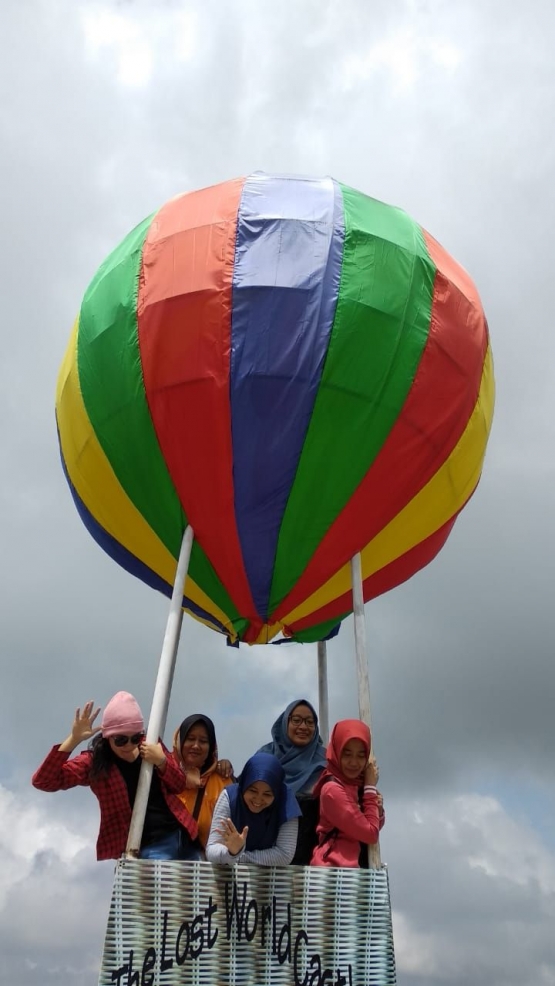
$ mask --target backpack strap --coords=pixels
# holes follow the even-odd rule
[[[360,869],[369,869],[368,851],[368,847],[364,842],[359,842],[360,846],[358,864]],[[357,793],[359,806],[362,813],[364,813],[363,807],[364,787],[360,787]]]
[[[333,848],[333,846],[339,834],[339,828],[335,827],[328,831],[319,835],[318,846],[323,846],[326,842],[330,843],[323,855],[322,859],[326,861]],[[335,777],[329,775],[323,782],[320,791],[320,795],[323,788],[327,783],[332,782],[339,783]]]
[[[319,846],[323,845],[329,841],[329,844],[322,857],[323,860],[327,860],[333,848],[335,842],[339,834],[339,830],[335,827],[326,833],[320,838],[319,842]]]
[[[205,791],[205,787],[200,787],[197,793],[192,815],[193,819],[197,822],[199,816]]]

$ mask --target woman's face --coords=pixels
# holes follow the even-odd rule
[[[108,737],[108,742],[113,753],[119,758],[128,762],[133,762],[139,754],[139,745],[145,736],[141,732],[140,734],[115,736]],[[126,739],[125,743],[121,742]]]
[[[189,731],[182,746],[182,754],[183,762],[186,768],[198,768],[199,770],[203,767],[208,756],[210,743],[208,733],[206,727],[200,722],[193,725]]]
[[[243,793],[243,798],[250,811],[254,813],[258,813],[268,807],[274,802],[275,798],[271,788],[268,784],[262,781],[257,781],[250,785]]]
[[[367,759],[367,751],[363,742],[358,739],[352,739],[347,742],[343,748],[340,759],[341,772],[350,780],[356,780],[366,767]]]
[[[304,746],[311,742],[314,735],[316,727],[316,722],[312,709],[305,704],[301,703],[294,708],[288,719],[287,734],[292,743],[298,746]]]

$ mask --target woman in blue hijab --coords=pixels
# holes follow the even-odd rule
[[[297,841],[298,821],[301,811],[294,794],[285,782],[285,773],[277,758],[267,753],[257,753],[248,760],[237,782],[222,791],[215,808],[206,849],[206,858],[209,862],[228,865],[240,862],[269,866],[288,865],[293,857]]]
[[[285,772],[286,783],[296,794],[302,813],[299,823],[297,846],[292,862],[301,865],[309,865],[313,850],[317,842],[316,831],[318,820],[318,799],[314,799],[312,795],[313,790],[326,765],[325,749],[318,729],[318,719],[315,709],[306,699],[291,702],[281,715],[275,721],[271,731],[272,741],[261,748],[260,752],[273,754],[280,762]]]

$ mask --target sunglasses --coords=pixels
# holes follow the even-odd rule
[[[117,735],[113,738],[114,745],[117,747],[123,747],[129,743],[133,745],[138,745],[143,737],[143,733],[142,732],[131,735],[133,736]]]

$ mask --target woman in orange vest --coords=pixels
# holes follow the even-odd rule
[[[178,796],[198,823],[198,841],[200,848],[204,851],[210,830],[214,808],[222,790],[233,782],[233,770],[230,761],[218,759],[217,743],[214,724],[208,716],[201,714],[193,714],[184,720],[174,734],[173,754],[185,777],[185,788]]]

